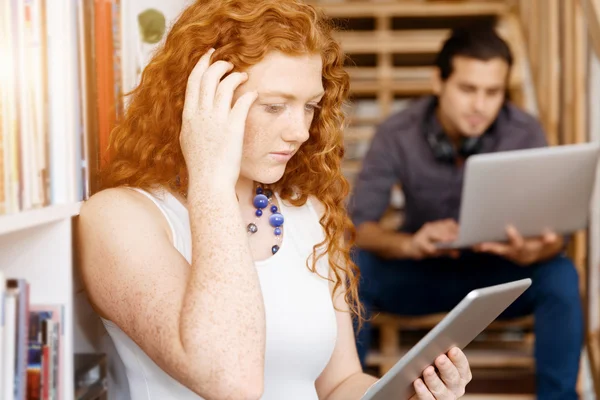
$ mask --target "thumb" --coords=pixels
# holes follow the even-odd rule
[[[230,114],[230,127],[232,131],[239,132],[244,132],[245,124],[249,110],[252,105],[256,99],[258,95],[257,91],[252,91],[246,93],[238,98],[233,107]]]

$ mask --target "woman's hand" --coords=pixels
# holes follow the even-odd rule
[[[429,366],[423,373],[423,379],[418,379],[414,382],[414,386],[416,393],[410,400],[452,400],[457,399],[465,394],[465,387],[471,381],[472,376],[468,361],[463,352],[457,348],[453,348],[448,352],[448,356],[444,355],[439,356],[435,362],[437,373],[433,366]]]
[[[247,78],[246,72],[233,72],[223,79],[224,75],[231,71],[234,67],[231,63],[220,60],[210,63],[215,49],[211,49],[201,57],[189,76],[186,90],[184,107],[182,115],[182,126],[180,134],[180,142],[190,178],[194,176],[204,182],[227,186],[233,188],[238,180],[240,170],[245,124],[249,109],[257,97],[257,92],[249,92],[240,96],[232,107],[234,92]]]

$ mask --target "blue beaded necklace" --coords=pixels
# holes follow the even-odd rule
[[[256,221],[263,216],[263,209],[267,208],[270,205],[271,214],[269,218],[269,223],[274,229],[274,233],[278,244],[273,245],[271,249],[273,255],[280,249],[282,231],[282,227],[284,222],[284,217],[279,211],[277,207],[273,202],[273,192],[268,189],[264,189],[259,185],[256,189],[256,193],[252,203],[256,209],[255,213]],[[250,234],[254,234],[258,231],[258,227],[253,221],[247,225],[247,230]]]

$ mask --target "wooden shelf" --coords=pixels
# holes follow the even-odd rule
[[[68,218],[78,215],[80,209],[81,203],[75,203],[52,205],[47,207],[25,211],[13,214],[4,215],[0,216],[0,235],[4,235],[26,229],[46,224]]]

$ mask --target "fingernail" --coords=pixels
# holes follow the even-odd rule
[[[440,365],[444,365],[446,362],[446,357],[441,357],[439,361],[439,363]]]
[[[416,382],[416,386],[419,388],[423,388],[424,386],[423,382],[419,379]]]

